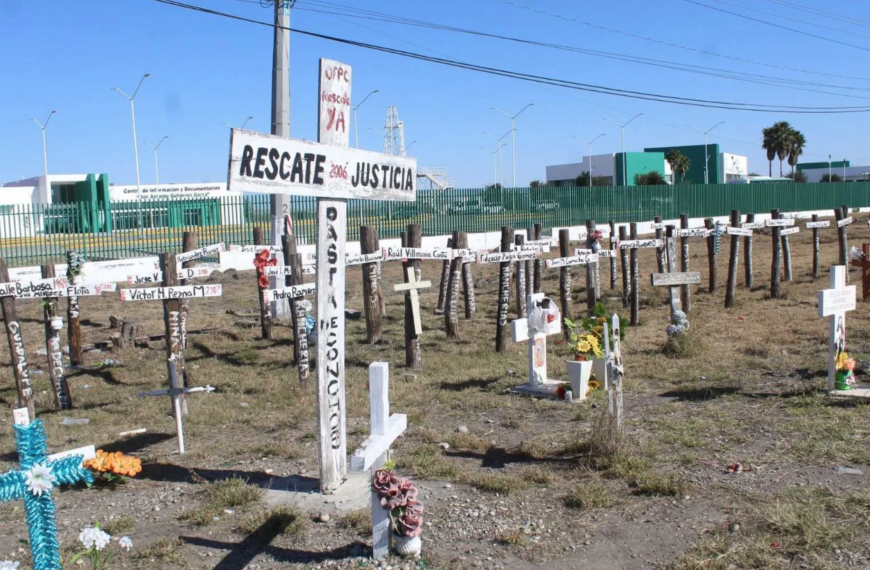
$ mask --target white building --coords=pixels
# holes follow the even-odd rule
[[[748,160],[748,156],[722,152],[720,156],[724,172],[724,181],[718,181],[727,183],[732,180],[747,178],[749,173]]]
[[[845,182],[866,181],[870,181],[870,166],[834,166],[830,167],[826,166],[821,168],[799,169],[807,178],[807,182],[812,183],[816,183],[821,182],[823,176],[827,176],[830,173],[838,176]]]

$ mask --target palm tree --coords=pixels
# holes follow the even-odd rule
[[[792,174],[794,174],[795,168],[798,163],[799,158],[803,153],[804,147],[806,144],[806,140],[803,134],[799,130],[792,129],[787,140],[788,163],[792,168]]]
[[[780,163],[780,177],[782,177],[782,162],[786,159],[789,154],[789,138],[794,130],[787,121],[777,121],[772,126],[762,130],[763,139],[762,148],[767,151],[767,157],[770,163],[769,172],[772,177],[772,161],[775,157],[779,159]]]
[[[684,155],[677,149],[672,149],[666,156],[666,160],[669,164],[674,174],[680,176],[680,183],[684,182],[685,175],[690,168],[691,162],[688,156]]]
[[[769,163],[769,177],[772,177],[772,162],[776,155],[776,146],[775,135],[773,127],[762,128],[762,136],[763,138],[762,147],[766,152]]]

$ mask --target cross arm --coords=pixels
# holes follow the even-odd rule
[[[405,291],[409,291],[415,289],[431,288],[432,284],[431,281],[428,280],[424,281],[413,281],[408,283],[396,284],[393,287],[395,292]]]
[[[55,485],[72,485],[83,481],[89,485],[93,483],[93,476],[91,472],[82,466],[83,455],[70,455],[54,461],[50,461],[49,464],[52,474],[55,478]]]
[[[23,498],[26,492],[25,483],[25,477],[23,472],[19,471],[11,471],[0,475],[0,502],[7,502]]]
[[[407,416],[404,414],[394,414],[390,416],[387,427],[383,435],[372,435],[363,442],[362,446],[355,451],[351,457],[351,471],[367,471],[374,465],[378,458],[386,452],[394,441],[407,429]]]

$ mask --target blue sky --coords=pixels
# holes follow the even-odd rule
[[[151,0],[90,0],[83,2],[0,1],[0,182],[42,174],[41,137],[30,117],[42,120],[56,108],[47,132],[50,173],[107,172],[115,184],[135,183],[129,104],[110,88],[116,85],[130,94],[144,71],[152,74],[135,100],[142,183],[154,183],[154,154],[143,141],[169,136],[160,151],[161,182],[224,181],[230,134],[222,122],[239,124],[252,114],[251,129],[269,131],[271,29],[159,4]],[[866,71],[870,45],[870,3],[836,0],[824,3],[824,10],[864,21],[863,27],[786,7],[777,0],[698,1],[859,46],[840,45],[724,14],[681,0],[443,0],[434,3],[415,0],[330,0],[381,12],[510,36],[761,75],[852,87],[849,98],[694,74],[569,52],[375,21],[329,16],[304,9],[323,9],[322,0],[299,0],[291,18],[293,27],[425,54],[529,73],[620,88],[699,98],[785,105],[850,106],[870,104],[870,72]],[[492,181],[491,150],[495,143],[481,132],[507,133],[509,120],[489,109],[494,106],[513,113],[531,101],[536,104],[519,117],[517,129],[517,183],[544,178],[545,165],[580,160],[587,147],[571,136],[607,135],[595,144],[594,153],[620,150],[619,130],[601,117],[624,121],[640,111],[645,115],[627,127],[627,149],[703,142],[703,136],[681,128],[687,125],[706,128],[724,120],[709,138],[727,151],[750,155],[750,170],[765,173],[768,167],[760,146],[760,129],[776,120],[790,120],[808,139],[805,161],[848,158],[855,164],[870,164],[866,133],[870,116],[755,113],[685,107],[536,85],[379,53],[294,34],[291,49],[292,137],[316,140],[317,58],[337,59],[353,66],[355,102],[374,89],[381,89],[359,111],[360,147],[381,150],[383,126],[387,105],[396,105],[420,166],[446,167],[459,186],[480,186]],[[862,79],[837,78],[769,68],[661,45],[523,9],[519,5],[717,54]],[[188,0],[192,3],[267,22],[271,15],[256,0]],[[510,147],[503,148],[505,182],[510,183]],[[794,18],[838,29],[828,30],[784,19]],[[773,16],[745,11],[734,4],[778,14]],[[812,0],[793,0],[804,5],[819,5]]]

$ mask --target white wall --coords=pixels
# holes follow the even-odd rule
[[[202,199],[232,196],[242,196],[237,192],[228,192],[226,182],[216,182],[213,183],[173,184],[147,185],[141,185],[141,196],[142,200],[165,199]],[[110,201],[115,202],[133,201],[137,200],[137,187],[133,185],[116,185],[110,187]]]
[[[546,178],[547,182],[556,181],[574,180],[584,172],[589,171],[590,156],[584,156],[581,162],[558,165],[546,166]],[[592,155],[592,176],[602,176],[615,177],[615,155],[611,153],[607,154]]]
[[[830,169],[831,172],[848,181],[863,181],[870,180],[870,166],[853,166],[845,168],[845,178],[844,176],[844,167],[834,167]],[[822,177],[829,174],[829,170],[827,167],[823,168],[803,170],[802,171],[807,177],[807,181],[813,183],[820,182]]]
[[[748,161],[748,156],[722,152],[720,155],[724,168],[725,181],[720,180],[719,182],[722,183],[730,179],[742,178],[746,178],[749,172]]]

